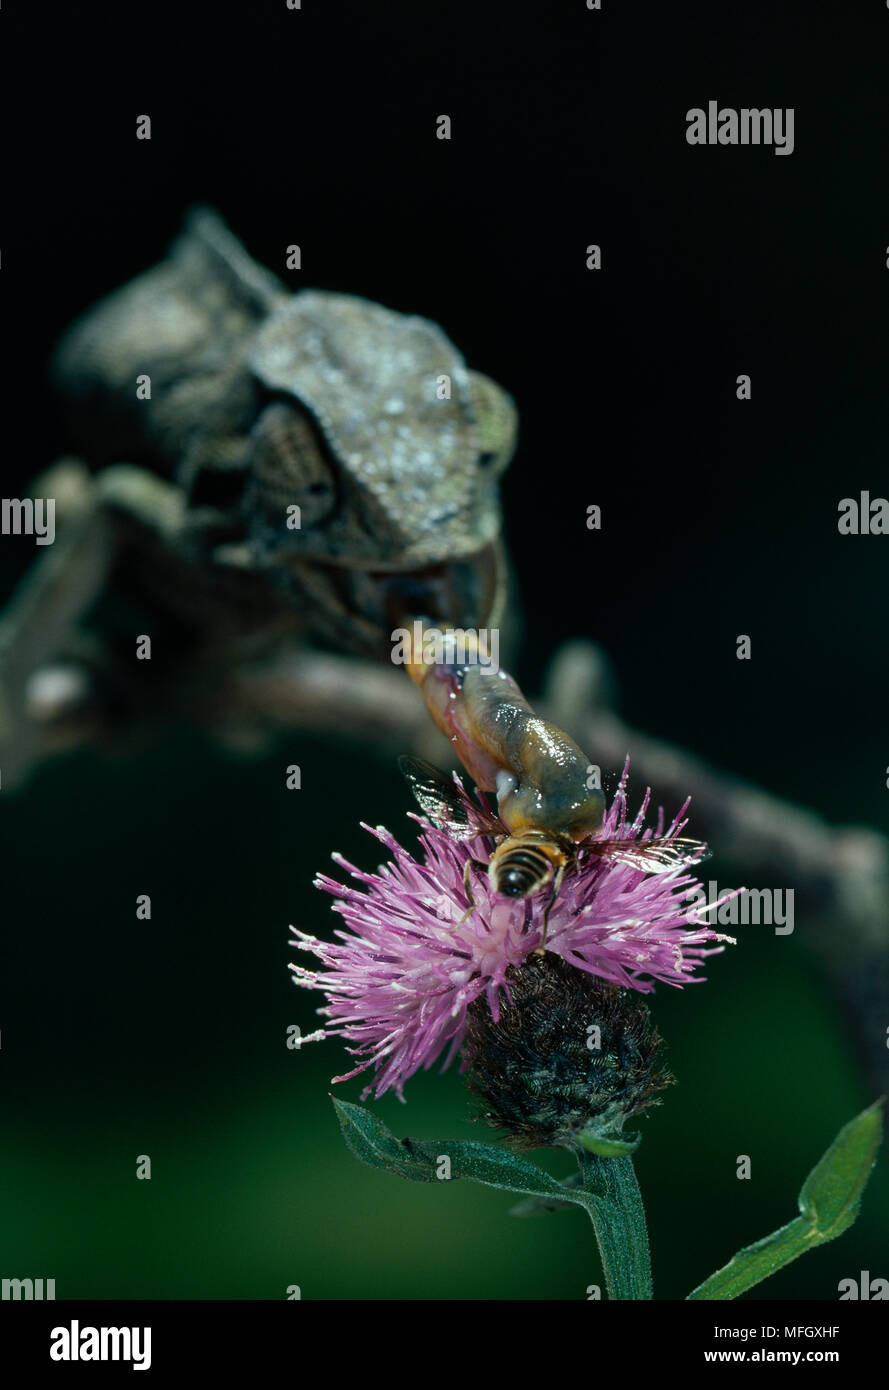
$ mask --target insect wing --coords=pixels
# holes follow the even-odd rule
[[[709,850],[704,842],[688,838],[677,837],[635,841],[619,840],[620,839],[591,841],[584,848],[591,853],[627,864],[647,873],[661,873],[685,867],[709,857]]]
[[[430,763],[412,756],[401,756],[398,760],[399,767],[424,815],[440,830],[460,841],[469,840],[479,835],[503,833],[499,823],[491,816],[485,815],[482,810],[467,805],[460,797],[454,782]]]

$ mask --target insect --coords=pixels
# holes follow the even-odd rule
[[[491,889],[513,900],[528,898],[548,887],[551,893],[544,916],[542,951],[549,913],[566,875],[576,871],[581,853],[628,863],[647,872],[663,872],[701,859],[707,851],[703,842],[676,837],[654,837],[639,841],[599,837],[605,806],[603,791],[591,783],[591,764],[569,735],[535,714],[513,679],[504,670],[459,658],[432,663],[419,658],[408,665],[409,673],[421,688],[428,710],[481,790],[496,794],[497,813],[465,804],[452,781],[429,763],[413,757],[402,757],[399,764],[423,813],[440,829],[463,842],[484,834],[497,842],[486,869]],[[463,877],[472,910],[474,906],[469,875],[475,860],[467,860]]]
[[[52,375],[83,457],[62,460],[32,486],[31,496],[54,499],[59,535],[32,563],[0,624],[0,749],[4,774],[27,735],[29,678],[70,658],[96,688],[98,708],[114,708],[130,720],[170,703],[199,656],[230,670],[239,657],[294,632],[376,659],[389,657],[391,629],[404,612],[421,611],[446,624],[497,622],[505,601],[506,577],[497,481],[514,450],[518,417],[509,394],[469,367],[437,323],[348,294],[306,289],[294,293],[250,256],[215,212],[193,209],[165,259],[92,307],[65,333],[53,356]],[[139,614],[113,632],[92,619],[86,643],[81,623],[108,589],[115,613]],[[153,635],[151,668],[134,660],[138,633]]]

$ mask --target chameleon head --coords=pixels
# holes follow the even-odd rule
[[[327,639],[354,649],[388,654],[393,612],[425,614],[445,625],[491,627],[505,587],[497,477],[512,456],[517,416],[509,395],[470,368],[436,323],[347,294],[302,289],[294,294],[258,264],[211,209],[193,209],[166,259],[107,297],[67,331],[55,353],[53,371],[92,465],[129,463],[172,480],[185,505],[174,541],[181,555],[212,560],[220,586],[258,603],[279,621],[311,622]],[[168,517],[152,513],[147,522],[166,544],[174,529]],[[133,390],[133,382],[152,384],[144,399]]]
[[[490,626],[504,588],[497,478],[509,461],[515,445],[516,413],[510,397],[490,380],[469,369],[438,325],[350,295],[305,290],[278,306],[259,330],[248,363],[264,402],[250,435],[247,517],[249,540],[263,567],[302,594],[307,592],[324,623],[360,647],[377,644],[407,614],[421,612],[446,625]]]

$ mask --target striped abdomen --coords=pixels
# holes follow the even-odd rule
[[[552,880],[554,873],[553,860],[542,846],[522,839],[509,839],[501,844],[495,852],[489,868],[489,877],[496,892],[504,896],[514,898],[524,898],[537,891]],[[551,851],[557,847],[549,846]]]

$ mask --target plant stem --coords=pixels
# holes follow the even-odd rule
[[[649,1243],[643,1203],[631,1156],[604,1157],[582,1150],[577,1155],[584,1187],[593,1197],[593,1224],[603,1266],[608,1297],[613,1300],[651,1300],[652,1292]]]

